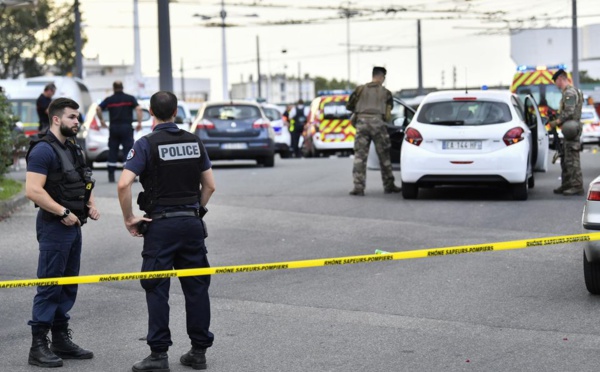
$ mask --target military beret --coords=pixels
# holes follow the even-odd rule
[[[562,69],[560,69],[554,73],[551,80],[556,81],[558,77],[564,74],[566,77],[566,72]]]
[[[376,66],[375,68],[374,66],[372,73],[373,75],[382,74],[385,76],[387,73],[387,71],[384,67],[380,67]]]

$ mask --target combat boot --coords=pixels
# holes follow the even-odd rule
[[[556,194],[562,194],[565,189],[564,190],[563,186],[561,186],[553,190],[553,193]]]
[[[191,367],[196,370],[203,370],[207,368],[206,359],[205,352],[206,354],[206,348],[199,348],[192,346],[192,349],[185,354],[181,356],[180,361],[182,365]]]
[[[364,190],[357,189],[355,188],[349,192],[349,195],[358,196],[363,196],[365,195]]]
[[[115,176],[114,172],[109,172],[108,175],[108,182],[111,183],[115,183]]]
[[[386,194],[395,193],[399,193],[403,190],[401,188],[396,186],[397,185],[392,185],[392,186],[384,188],[384,193]]]
[[[134,372],[169,372],[168,356],[167,352],[152,352],[149,356],[133,365],[132,370]]]
[[[28,364],[46,368],[60,367],[63,366],[63,360],[51,351],[48,345],[50,341],[48,337],[49,328],[36,328],[34,331],[32,327],[32,344],[29,355]]]
[[[64,359],[89,359],[93,358],[93,352],[82,348],[72,341],[72,330],[68,328],[68,325],[62,325],[52,329],[52,343],[50,348],[55,354]]]
[[[570,188],[566,190],[564,190],[562,194],[566,196],[582,195],[584,194],[584,190],[581,188]]]

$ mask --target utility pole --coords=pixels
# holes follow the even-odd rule
[[[75,0],[74,5],[75,19],[74,30],[76,55],[75,60],[75,76],[81,79],[83,78],[82,48],[81,29],[81,16],[79,8],[79,0]]]
[[[173,80],[172,71],[171,52],[170,29],[169,0],[158,0],[158,25],[159,47],[159,83],[160,85],[159,90],[173,92]]]
[[[423,87],[422,64],[422,56],[421,33],[421,25],[420,20],[417,20],[417,47],[418,69],[418,86],[417,95],[422,95],[423,93]]]
[[[138,0],[134,0],[134,14],[133,12],[134,20],[134,76],[136,85],[137,97],[143,97],[144,93],[142,77],[141,68],[141,53],[140,40],[139,21],[138,4]]]
[[[578,38],[577,15],[577,0],[572,0],[572,59],[573,63],[572,78],[573,83],[576,88],[579,88],[580,82],[579,75],[578,52]]]
[[[301,69],[301,63],[302,62],[298,61],[298,90],[299,100],[302,99],[302,86]]]
[[[229,100],[228,81],[227,61],[226,46],[226,35],[225,31],[226,25],[225,23],[226,15],[224,0],[221,1],[222,8],[220,14],[221,19],[222,37],[222,74],[223,96],[223,100]]]
[[[181,98],[184,102],[186,99],[185,94],[184,75],[184,71],[183,58],[180,59],[180,64],[181,82]]]
[[[347,26],[347,78],[347,82],[346,86],[347,90],[350,90],[351,67],[350,41],[350,19],[351,15],[350,8],[350,1],[348,1],[348,6],[346,10]]]
[[[257,80],[258,90],[258,95],[257,99],[262,97],[261,80],[260,58],[259,38],[258,34],[256,37],[257,55],[257,68],[258,76]]]

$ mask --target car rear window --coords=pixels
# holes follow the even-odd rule
[[[282,115],[278,110],[271,108],[263,108],[263,110],[268,119],[272,121],[280,120],[282,119]]]
[[[346,101],[332,101],[326,103],[323,107],[323,113],[324,119],[349,119],[352,113],[346,109]]]
[[[219,106],[215,106],[207,107],[204,116],[205,118],[209,118],[223,120],[241,120],[254,118],[258,118],[262,116],[258,107],[253,106],[249,105],[223,105]]]
[[[595,119],[595,116],[593,112],[589,112],[583,111],[581,115],[581,119]]]
[[[500,102],[474,100],[472,101],[450,101],[434,102],[423,105],[418,117],[418,121],[422,123],[444,125],[484,125],[510,122],[512,118],[509,106],[506,103]]]

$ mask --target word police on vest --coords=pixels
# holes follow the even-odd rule
[[[201,156],[199,147],[198,143],[179,143],[175,144],[162,145],[158,146],[160,159],[167,161],[174,160],[185,159],[198,158]]]

